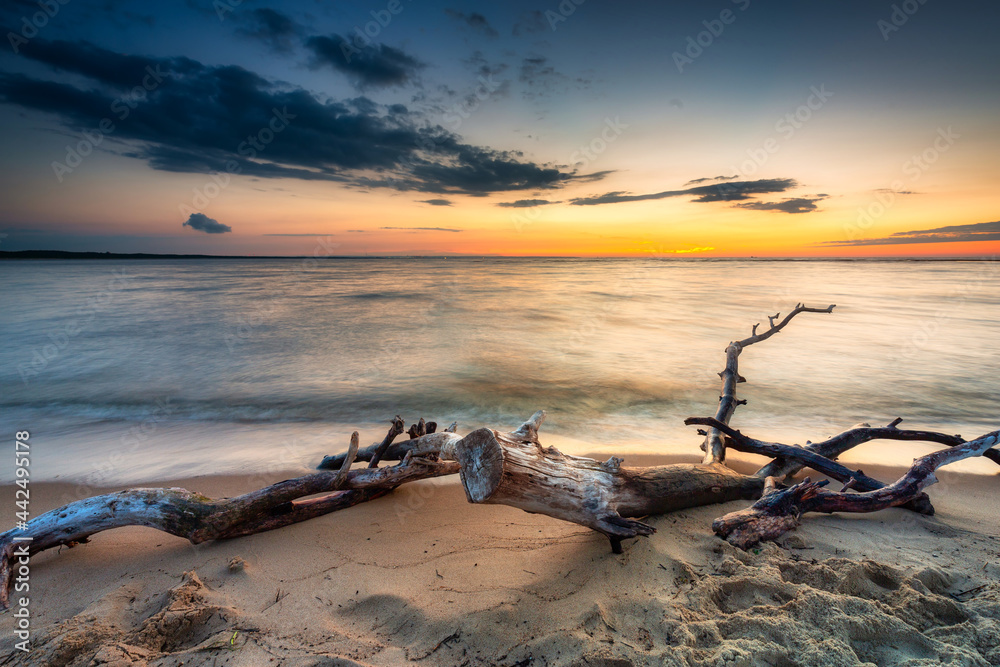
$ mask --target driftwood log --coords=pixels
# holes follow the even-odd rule
[[[540,410],[513,432],[480,428],[463,437],[456,433],[457,423],[438,433],[436,423],[419,420],[407,430],[401,417],[394,418],[383,441],[360,449],[358,432],[353,433],[347,453],[323,458],[320,472],[279,483],[234,498],[214,499],[182,489],[132,489],[76,501],[30,520],[25,527],[0,534],[0,605],[5,609],[19,560],[47,549],[84,543],[91,534],[131,524],[152,527],[197,543],[244,536],[293,524],[377,498],[410,481],[459,473],[469,502],[503,504],[583,525],[609,537],[613,552],[621,553],[623,539],[653,534],[654,527],[637,519],[689,507],[739,500],[758,499],[750,508],[722,516],[712,526],[717,535],[744,549],[792,530],[805,512],[870,512],[896,506],[931,515],[934,509],[923,490],[936,481],[934,473],[941,466],[972,456],[984,456],[1000,464],[1000,430],[967,442],[957,435],[898,429],[899,418],[883,428],[860,424],[830,439],[800,447],[752,439],[729,425],[738,406],[737,385],[745,381],[738,371],[739,354],[747,347],[776,335],[799,313],[831,313],[834,307],[810,308],[800,304],[779,321],[780,313],[769,318],[769,328],[759,334],[755,324],[750,337],[728,344],[719,405],[713,417],[690,417],[685,423],[703,426],[703,463],[627,468],[617,456],[603,462],[564,454],[539,442],[538,432],[546,414]],[[889,485],[835,462],[836,458],[853,447],[877,439],[935,442],[947,448],[916,460],[904,477]],[[741,474],[724,465],[727,448],[764,455],[773,460],[751,476]],[[806,480],[786,488],[781,484],[807,467],[844,484],[840,493],[821,488],[828,482]],[[378,467],[381,461],[397,461],[395,465]],[[393,442],[406,431],[409,440]],[[355,463],[366,461],[368,467],[352,468]]]
[[[539,442],[537,433],[546,413],[539,411],[514,432],[505,433],[485,428],[473,431],[455,445],[463,485],[469,502],[502,504],[584,525],[609,536],[614,553],[621,553],[621,539],[653,534],[653,527],[631,518],[664,513],[689,507],[760,497],[765,480],[742,475],[718,463],[700,464],[681,464],[641,468],[620,467],[621,459],[613,457],[602,463],[592,459],[565,455],[553,447],[544,448]]]

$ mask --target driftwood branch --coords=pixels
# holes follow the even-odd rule
[[[769,329],[758,335],[757,330],[758,325],[753,326],[751,336],[739,341],[731,342],[726,349],[726,366],[719,374],[722,380],[722,391],[715,417],[718,422],[725,424],[729,423],[738,405],[744,402],[737,399],[737,384],[746,381],[739,373],[738,366],[739,357],[743,349],[749,346],[766,340],[781,331],[794,317],[803,312],[822,313],[831,313],[836,305],[831,305],[825,308],[815,308],[807,307],[800,303],[783,319],[775,325],[775,321],[781,313],[769,318]],[[703,447],[705,453],[704,464],[719,463],[725,461],[725,444],[720,431],[712,427],[707,433]]]
[[[411,452],[417,455],[450,451],[449,446],[461,438],[452,430],[437,432],[397,443],[387,445],[383,454],[379,457],[378,462],[387,461],[403,461]],[[337,455],[325,456],[317,468],[323,470],[337,470],[341,468],[346,457],[346,452]],[[354,461],[370,462],[384,442],[359,449]],[[446,459],[453,460],[451,455],[441,455]],[[455,428],[455,424],[448,428]]]
[[[895,428],[903,419],[898,418],[886,427],[872,427],[867,424],[860,424],[824,441],[808,444],[805,449],[830,459],[835,459],[848,450],[861,444],[874,440],[919,441],[936,443],[952,446],[964,444],[965,440],[959,435],[949,435],[937,432],[918,430],[906,430]],[[762,477],[774,476],[781,478],[796,474],[802,469],[801,463],[778,458],[765,466],[755,474]],[[991,449],[984,455],[1000,464],[1000,452]]]
[[[866,475],[860,470],[852,470],[812,451],[799,447],[761,441],[746,436],[739,431],[712,418],[686,418],[685,425],[706,425],[717,429],[728,437],[725,445],[740,452],[758,454],[793,461],[817,471],[845,484],[845,488],[850,488],[861,491],[872,491],[882,488],[885,484]],[[932,515],[934,510],[926,494],[921,494],[910,502],[908,508],[923,514]]]
[[[392,422],[389,430],[383,441],[376,448],[369,460],[369,468],[375,468],[390,446],[395,438],[404,431],[405,426],[403,420],[397,415]],[[349,452],[348,457],[353,459]],[[347,468],[351,465],[347,463]]]
[[[458,463],[439,460],[435,446],[452,446],[459,436],[449,433],[423,437],[418,454],[414,447],[403,462],[391,467],[351,470],[348,462],[335,472],[321,472],[281,482],[234,498],[214,499],[180,488],[158,489],[132,489],[76,501],[32,519],[23,531],[15,529],[0,534],[0,607],[6,608],[16,559],[24,552],[30,555],[59,546],[73,546],[86,542],[94,533],[125,526],[147,526],[187,539],[194,544],[252,534],[286,526],[342,509],[382,496],[403,483],[458,473]],[[356,452],[358,435],[355,431],[345,462]]]
[[[774,488],[749,508],[725,515],[713,522],[713,532],[735,545],[745,549],[763,540],[773,540],[797,525],[801,515],[807,512],[871,512],[899,506],[916,498],[924,489],[937,481],[935,471],[942,466],[970,457],[983,455],[1000,442],[1000,431],[994,431],[974,440],[952,448],[938,451],[916,459],[906,474],[891,485],[863,493],[832,492],[824,490],[825,482],[813,482],[808,479],[787,489],[778,490]],[[773,487],[774,478],[770,477],[768,487]]]

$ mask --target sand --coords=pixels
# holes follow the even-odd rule
[[[650,518],[659,531],[650,538],[628,541],[623,555],[613,555],[605,538],[575,525],[505,507],[468,505],[456,478],[413,483],[380,500],[294,526],[246,538],[197,546],[148,528],[126,528],[99,534],[88,544],[37,555],[31,561],[32,652],[14,652],[12,614],[0,616],[1,665],[217,666],[462,665],[602,665],[1000,665],[1000,476],[943,472],[931,494],[939,513],[931,518],[896,509],[868,515],[811,515],[781,542],[744,553],[711,535],[711,519],[746,504],[738,502]],[[257,477],[202,477],[167,482],[218,497],[249,490],[268,480]],[[60,504],[72,486],[40,482],[32,486],[32,509],[35,514]],[[890,479],[900,470],[865,470]],[[13,521],[13,508],[3,514],[4,526]],[[14,499],[9,486],[0,497]]]

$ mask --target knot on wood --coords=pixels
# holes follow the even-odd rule
[[[623,461],[623,458],[615,456],[612,456],[606,461],[601,464],[602,467],[611,472],[618,472],[620,469],[620,465]]]

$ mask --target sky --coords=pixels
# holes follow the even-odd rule
[[[326,1],[206,0],[148,2],[77,0],[6,0],[0,10],[0,250],[40,249],[235,255],[623,255],[671,257],[994,256],[1000,248],[1000,4],[959,0],[764,2],[757,0],[616,3],[582,0],[491,3],[423,0]]]

